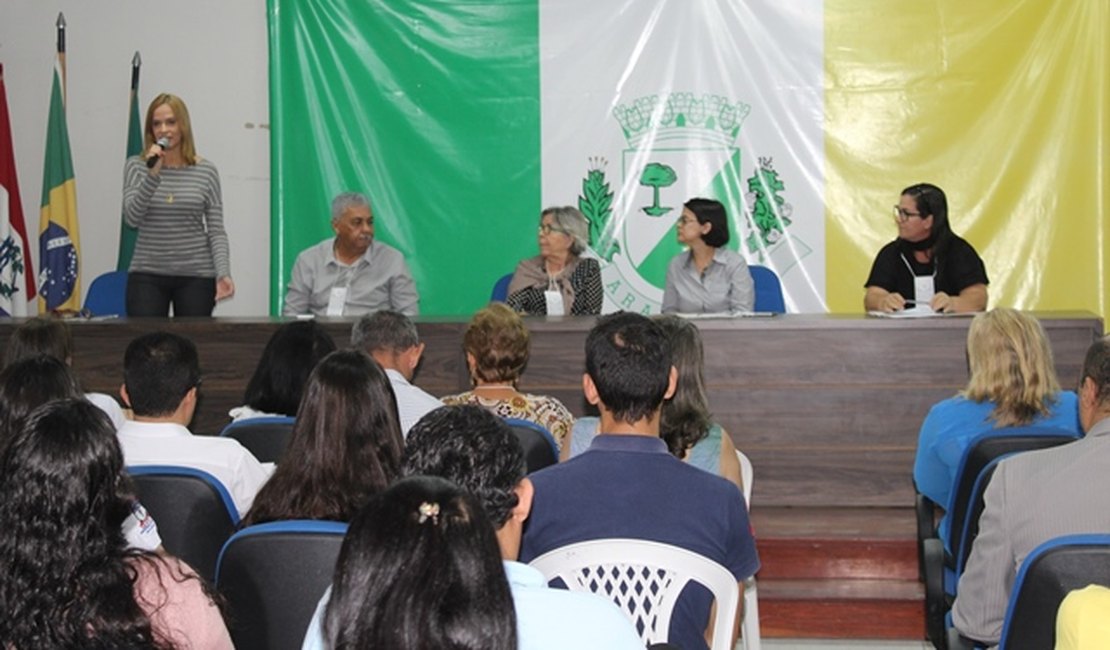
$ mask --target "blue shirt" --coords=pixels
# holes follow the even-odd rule
[[[644,650],[644,645],[631,623],[612,602],[591,594],[549,588],[539,571],[519,562],[503,561],[511,591],[517,620],[518,647],[522,650],[565,650],[570,648],[586,650]],[[319,602],[305,637],[302,650],[323,650],[327,647],[322,635],[323,616],[331,593],[330,586]]]
[[[547,552],[574,543],[596,539],[631,538],[671,544],[705,556],[728,569],[740,582],[754,574],[760,566],[743,497],[737,485],[681,461],[669,454],[664,441],[654,436],[601,434],[595,438],[588,451],[572,459],[529,475],[535,489],[532,513],[526,524],[520,559],[526,563]],[[712,600],[709,591],[699,585],[688,586],[683,592],[673,613],[668,641],[687,650],[707,649],[704,636]]]
[[[958,396],[941,401],[932,407],[921,427],[914,468],[914,479],[917,490],[948,511],[962,457],[972,440],[997,428],[990,416],[997,405],[992,401],[977,402]],[[1037,416],[1029,425],[1057,428],[1080,433],[1077,396],[1073,391],[1061,391],[1050,405],[1050,414]],[[947,512],[939,525],[941,540],[947,540],[949,525]]]

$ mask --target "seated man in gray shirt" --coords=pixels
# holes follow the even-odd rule
[[[283,316],[307,314],[323,316],[361,315],[388,308],[411,317],[419,314],[418,296],[413,278],[401,253],[394,248],[374,239],[374,222],[369,201],[363,194],[350,192],[337,195],[331,205],[331,223],[336,236],[302,251],[296,259],[284,303]]]

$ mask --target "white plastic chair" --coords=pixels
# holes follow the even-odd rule
[[[692,580],[708,588],[716,600],[716,616],[713,623],[712,650],[732,650],[732,636],[740,590],[734,577],[727,569],[706,557],[672,545],[635,539],[603,539],[572,544],[546,553],[529,563],[550,580],[560,578],[571,591],[589,591],[612,599],[633,622],[645,644],[666,642],[672,613],[678,597],[685,585]]]
[[[744,599],[744,608],[742,624],[742,649],[747,650],[761,650],[761,635],[759,621],[758,597],[756,580],[753,576],[745,580]],[[753,468],[751,462],[746,455],[739,450],[735,450],[739,462],[745,502],[749,510],[751,506],[752,485],[754,480]]]

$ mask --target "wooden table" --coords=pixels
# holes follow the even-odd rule
[[[755,504],[767,506],[903,506],[912,503],[911,471],[918,429],[930,406],[962,389],[967,380],[965,345],[969,317],[904,320],[873,319],[855,315],[788,315],[779,317],[697,321],[705,342],[707,384],[714,416],[751,459],[755,469]],[[242,393],[270,335],[284,320],[279,318],[227,319],[132,319],[72,323],[77,349],[73,363],[87,390],[117,394],[122,378],[122,357],[128,341],[143,333],[160,328],[187,336],[197,343],[205,381],[193,429],[200,433],[216,433],[227,422],[227,410],[242,403]],[[526,319],[532,334],[532,353],[520,389],[557,396],[576,416],[589,413],[581,392],[585,336],[592,324],[593,318]],[[461,344],[465,321],[446,318],[421,318],[417,324],[428,349],[415,382],[436,396],[460,391],[470,387]],[[1086,348],[1104,331],[1100,318],[1085,312],[1038,312],[1052,344],[1059,378],[1067,389],[1075,386]],[[341,346],[348,340],[352,319],[320,319]],[[5,343],[18,320],[0,322],[0,343]]]

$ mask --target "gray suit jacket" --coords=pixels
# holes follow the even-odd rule
[[[952,611],[953,624],[965,636],[992,645],[999,643],[1006,609],[1016,574],[1028,554],[1043,542],[1062,535],[1085,533],[1110,533],[1110,417],[1097,422],[1083,439],[1059,447],[1021,454],[1000,463],[985,493],[985,508],[980,520],[980,532],[958,585],[958,595]]]

